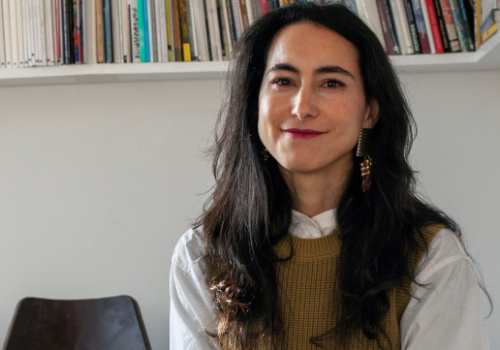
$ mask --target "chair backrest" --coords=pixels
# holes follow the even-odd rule
[[[22,299],[18,304],[2,350],[151,350],[149,342],[137,302],[129,296],[118,296],[109,298],[82,300],[54,300],[31,298]]]

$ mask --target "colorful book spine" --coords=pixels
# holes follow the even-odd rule
[[[461,14],[460,9],[458,5],[457,0],[449,0],[450,6],[451,11],[458,37],[459,41],[460,48],[462,52],[469,52],[471,51],[469,47],[467,38],[465,32],[464,23]]]
[[[430,44],[429,45],[428,35],[426,30],[424,18],[421,6],[420,0],[411,0],[412,4],[413,12],[414,12],[418,35],[422,50],[422,53],[427,54],[431,53]]]
[[[467,11],[464,0],[458,0],[459,2],[460,11],[464,25],[464,29],[467,40],[467,44],[469,48],[469,51],[475,51],[475,45],[473,32],[472,27],[467,15]]]
[[[452,52],[460,52],[460,46],[455,25],[451,11],[449,0],[440,0],[441,8],[445,23],[446,29],[448,36],[450,47]]]
[[[421,6],[423,14],[426,30],[430,48],[431,52],[431,54],[436,54],[435,44],[433,38],[432,31],[429,18],[428,9],[426,5],[425,0],[421,0]]]
[[[382,30],[387,54],[390,55],[394,55],[393,45],[389,31],[388,21],[386,15],[386,13],[384,9],[383,0],[376,0],[377,2],[377,7],[381,23]]]
[[[171,7],[169,4],[169,0],[165,0],[166,20],[167,39],[168,55],[168,61],[174,61],[173,50],[172,29],[171,31],[172,22],[171,17],[172,19],[172,12]]]
[[[175,61],[182,61],[182,43],[180,27],[179,14],[179,0],[172,0],[172,19],[173,33],[174,49],[174,53]]]
[[[400,18],[401,24],[401,30],[403,38],[406,48],[407,54],[413,54],[416,52],[414,47],[409,25],[408,18],[407,18],[405,5],[403,0],[396,0],[393,6],[395,9],[394,13],[398,13],[396,17]]]
[[[442,40],[444,52],[452,52],[448,36],[448,33],[446,29],[446,25],[440,2],[440,0],[433,0],[435,12],[439,28],[440,35]]]
[[[262,13],[263,15],[267,14],[269,10],[268,9],[268,5],[266,0],[259,0],[261,1]]]
[[[142,62],[141,57],[140,32],[140,28],[139,24],[140,18],[138,11],[138,2],[135,0],[128,0],[129,12],[129,20],[131,24],[131,30],[130,35],[132,55],[132,63],[138,63]]]
[[[143,1],[141,0],[137,0],[137,12],[138,20],[139,32],[140,54],[140,61],[143,62],[147,62],[146,47],[145,27],[144,14],[144,10]]]
[[[439,28],[436,16],[435,8],[434,7],[433,0],[426,0],[426,4],[428,12],[429,17],[429,21],[434,42],[436,50],[436,53],[439,54],[444,52],[442,40],[440,35]]]
[[[186,4],[185,0],[178,0],[179,10],[179,18],[181,35],[182,55],[182,61],[191,61],[191,50],[189,38],[189,34],[187,16]]]
[[[386,14],[387,21],[393,49],[395,55],[401,55],[401,48],[396,34],[396,30],[393,15],[389,4],[389,0],[383,0],[383,7]]]
[[[144,62],[151,62],[151,58],[150,35],[150,28],[149,30],[150,22],[148,16],[148,0],[142,0],[143,2],[144,30],[144,37],[145,47],[146,61]]]

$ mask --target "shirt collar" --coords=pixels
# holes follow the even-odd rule
[[[336,216],[336,209],[331,209],[310,218],[304,214],[294,210],[292,210],[292,223],[290,229],[290,234],[300,238],[312,239],[313,238],[319,238],[328,235],[337,227]]]

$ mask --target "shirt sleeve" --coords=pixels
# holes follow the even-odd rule
[[[489,344],[482,320],[480,306],[480,289],[470,260],[463,250],[455,234],[449,230],[443,229],[435,237],[429,246],[429,253],[424,256],[416,272],[416,281],[425,286],[420,286],[416,283],[412,283],[412,297],[402,317],[400,326],[401,332],[401,342],[403,350],[490,350]]]
[[[204,329],[214,334],[215,330],[213,326],[213,314],[211,310],[211,298],[207,288],[204,284],[204,270],[203,257],[193,256],[197,249],[192,249],[193,241],[186,242],[186,235],[181,238],[174,251],[170,273],[170,350],[220,350],[217,338],[210,336]]]

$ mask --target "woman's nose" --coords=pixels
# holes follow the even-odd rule
[[[300,120],[304,120],[308,118],[317,116],[317,112],[316,99],[312,87],[302,86],[293,99],[292,105],[292,115],[296,117]]]

